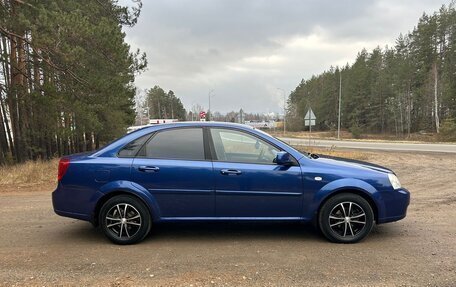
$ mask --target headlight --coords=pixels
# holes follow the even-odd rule
[[[391,184],[394,189],[398,189],[401,188],[401,185],[399,180],[396,175],[395,175],[391,173],[389,173],[388,176],[389,180]]]

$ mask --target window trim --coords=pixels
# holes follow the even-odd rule
[[[205,160],[208,161],[212,161],[213,157],[212,149],[211,145],[212,139],[209,127],[204,126],[202,127],[203,131],[203,140],[204,150]]]
[[[268,165],[272,165],[279,166],[275,163],[263,163],[243,162],[235,161],[219,160],[217,157],[215,149],[215,145],[212,136],[211,130],[214,129],[220,129],[231,130],[239,132],[248,134],[272,146],[280,151],[285,151],[285,150],[274,143],[273,143],[267,139],[263,138],[252,132],[245,130],[232,127],[208,127],[208,131],[210,142],[212,161],[217,162],[235,163],[244,164]],[[299,164],[297,160],[293,155],[289,153],[291,157],[293,160],[293,164],[289,166],[299,166]]]
[[[211,161],[210,157],[208,160],[207,155],[206,149],[205,138],[204,127],[191,126],[187,126],[185,127],[174,127],[166,128],[153,132],[152,136],[145,142],[143,146],[139,149],[135,158],[144,159],[166,160],[170,160],[191,161]],[[147,145],[150,141],[152,141],[155,136],[160,133],[172,130],[178,130],[181,129],[200,129],[202,130],[203,142],[203,149],[204,159],[187,159],[177,158],[167,157],[169,158],[161,157],[147,157],[147,153],[145,156],[140,156],[139,154]]]

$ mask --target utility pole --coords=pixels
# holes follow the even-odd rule
[[[211,113],[210,115],[211,109],[211,97],[215,95],[213,93],[214,91],[213,89],[209,91],[208,96],[208,116],[209,120],[212,120]]]
[[[147,125],[150,124],[150,108],[151,107],[147,106],[147,122],[146,123]]]
[[[337,139],[340,140],[340,127],[341,109],[341,105],[342,89],[341,91],[342,86],[342,82],[341,69],[339,69],[340,80],[339,83],[339,95],[338,112],[338,124]]]
[[[310,104],[309,105],[309,113],[308,111],[309,117],[308,116],[309,124],[309,148],[311,145],[311,134],[312,128],[311,130],[312,124],[312,118],[311,118],[312,116]]]
[[[433,66],[434,78],[434,94],[435,112],[435,118],[436,132],[439,133],[440,123],[439,117],[438,102],[438,74],[437,65],[435,62]]]
[[[171,118],[174,119],[173,103],[173,100],[171,100]]]
[[[283,95],[283,106],[284,104],[283,109],[284,113],[283,124],[283,133],[285,136],[286,128],[286,94],[284,90],[280,88],[276,88],[281,91],[282,91]]]

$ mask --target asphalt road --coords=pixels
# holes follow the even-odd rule
[[[334,146],[339,148],[362,149],[375,150],[396,151],[419,152],[433,152],[452,153],[456,153],[456,144],[444,144],[420,143],[386,142],[362,141],[333,140],[321,139],[290,138],[281,138],[280,139],[292,145],[300,145],[320,147],[330,147]]]
[[[295,223],[191,223],[154,225],[151,234],[140,244],[129,246],[113,245],[97,230],[88,223],[55,215],[52,209],[50,193],[53,187],[25,186],[0,186],[0,286],[211,286],[433,286],[456,287],[456,186],[454,182],[456,155],[451,154],[387,153],[369,153],[369,160],[392,168],[396,171],[403,185],[411,191],[412,198],[407,217],[398,222],[376,226],[365,240],[357,244],[329,244],[313,227]]]

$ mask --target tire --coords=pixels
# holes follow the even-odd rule
[[[126,195],[120,195],[112,198],[102,205],[99,215],[99,223],[102,230],[106,237],[114,243],[123,245],[132,244],[142,241],[149,233],[151,226],[151,216],[149,210],[142,201],[132,196]]]
[[[341,194],[337,194],[326,201],[320,210],[318,218],[318,224],[320,229],[323,234],[329,241],[337,243],[355,243],[365,238],[370,232],[374,225],[374,214],[371,206],[365,199],[358,195],[349,193],[343,193]]]

